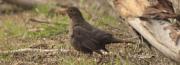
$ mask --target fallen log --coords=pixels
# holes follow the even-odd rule
[[[50,2],[47,0],[4,0],[2,1],[10,4],[12,4],[25,8],[32,8],[38,5],[46,4]]]
[[[135,19],[129,19],[128,22],[131,26],[139,32],[149,43],[161,52],[168,57],[175,60],[175,61],[180,62],[180,46],[177,46],[180,44],[180,42],[177,43],[173,41],[169,36],[169,30],[163,30],[164,27],[162,26],[164,25],[160,25],[160,23],[156,21],[152,22],[154,23],[152,24],[147,23],[147,21],[142,21],[138,18],[133,18]],[[159,29],[156,28],[159,27]],[[177,45],[175,44],[179,44]]]
[[[160,3],[153,5],[147,0],[130,0],[132,1],[124,0],[115,0],[114,3],[115,6],[121,17],[125,18],[128,23],[139,33],[153,46],[161,52],[166,56],[170,58],[179,63],[180,63],[180,28],[175,26],[167,19],[170,18],[176,18],[176,15],[172,9],[174,9],[169,7],[172,7],[171,3],[170,3],[166,0],[167,1],[158,0],[156,0]],[[167,2],[169,3],[166,6],[166,1]]]

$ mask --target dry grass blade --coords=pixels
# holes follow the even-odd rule
[[[18,53],[23,52],[62,52],[66,53],[70,51],[71,50],[61,49],[37,49],[27,48],[23,48],[25,49],[20,49],[7,51],[1,51],[0,54],[6,54],[13,53],[17,53],[20,52]]]

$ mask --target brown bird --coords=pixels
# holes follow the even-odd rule
[[[177,16],[174,11],[172,3],[168,0],[156,0],[159,2],[155,5],[151,6],[146,9],[142,17],[139,18],[143,19],[146,18],[151,19],[164,20],[168,20],[168,18],[174,18],[178,19]]]
[[[129,42],[131,41],[117,39],[111,34],[94,27],[87,22],[86,21],[83,17],[79,9],[75,7],[67,7],[66,11],[68,15],[71,20],[70,25],[71,25],[70,32],[70,38],[71,44],[74,48],[75,50],[80,51],[84,53],[93,54],[91,53],[95,52],[99,54],[103,55],[102,51],[109,52],[105,47],[106,44],[114,43]]]

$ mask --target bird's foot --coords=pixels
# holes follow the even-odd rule
[[[110,53],[103,50],[99,50],[101,51],[103,55],[108,55]]]
[[[94,57],[93,54],[87,54],[87,57],[90,58]]]

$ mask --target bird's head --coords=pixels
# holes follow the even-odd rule
[[[68,7],[66,10],[66,12],[70,18],[75,17],[81,17],[82,16],[80,10],[76,7]]]
[[[80,11],[77,7],[71,6],[60,5],[60,7],[56,8],[55,11],[62,12],[68,15],[70,19],[77,22],[82,21],[84,21],[84,19]],[[54,10],[53,9],[53,11],[54,11]]]

